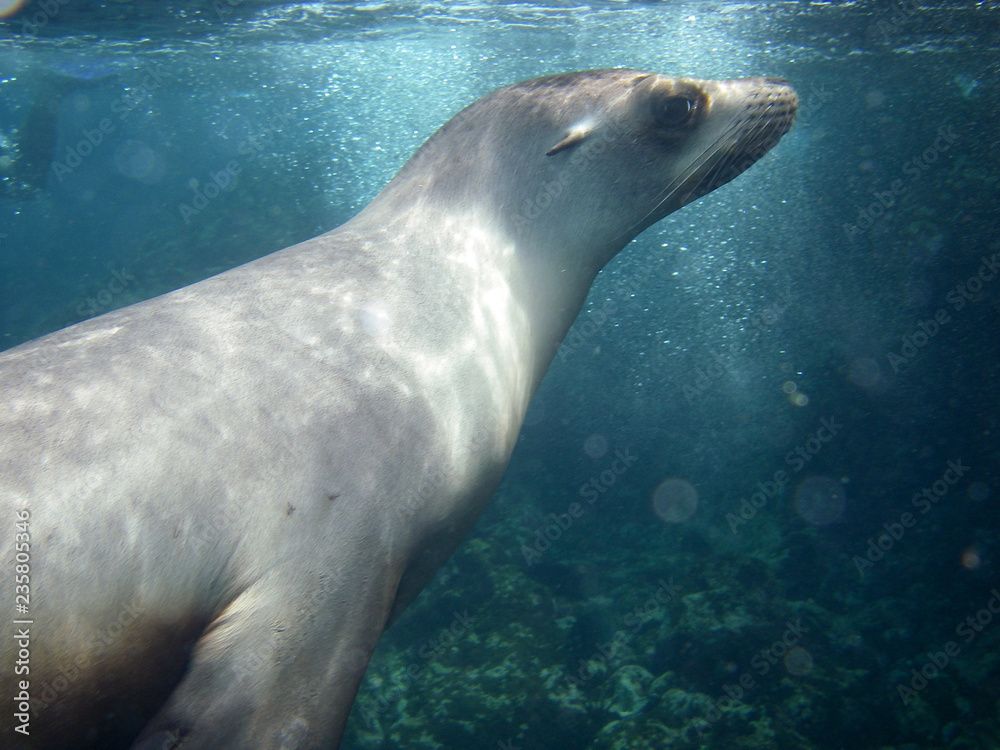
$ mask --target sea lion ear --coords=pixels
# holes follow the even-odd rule
[[[589,136],[593,129],[590,124],[583,124],[572,127],[564,138],[546,152],[546,156],[550,156],[580,143],[584,141]]]

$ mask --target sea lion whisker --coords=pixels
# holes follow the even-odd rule
[[[686,183],[690,176],[702,168],[704,164],[712,160],[721,149],[727,146],[731,136],[744,124],[745,120],[736,114],[724,129],[707,149],[695,157],[676,177],[663,187],[653,207],[622,234],[626,234],[641,226],[652,216],[657,215],[668,202],[676,195],[678,190]]]

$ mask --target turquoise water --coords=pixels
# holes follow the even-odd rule
[[[999,11],[994,3],[717,3],[295,4],[214,3],[36,3],[2,24],[0,48],[0,348],[192,282],[337,226],[365,206],[425,139],[466,104],[504,84],[553,72],[619,66],[712,79],[764,74],[787,77],[800,93],[801,110],[793,130],[754,169],[645,232],[603,271],[532,406],[506,479],[473,534],[379,646],[347,729],[344,748],[1000,748],[1000,636],[998,586],[998,335],[997,140]],[[28,122],[50,123],[52,138],[27,137]]]

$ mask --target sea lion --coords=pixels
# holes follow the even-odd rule
[[[510,456],[526,407],[600,268],[645,227],[735,177],[772,147],[792,124],[797,99],[781,79],[757,78],[714,82],[617,69],[555,75],[505,87],[468,106],[428,140],[366,209],[338,229],[182,289],[90,320],[12,349],[0,357],[0,514],[5,575],[24,572],[14,617],[26,623],[2,629],[2,695],[22,697],[2,715],[3,746],[17,748],[180,747],[191,750],[335,748],[377,637],[456,547],[493,493]]]

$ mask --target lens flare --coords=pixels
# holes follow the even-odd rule
[[[686,480],[677,478],[669,478],[660,483],[654,492],[652,502],[654,510],[661,519],[668,523],[679,523],[687,520],[696,512],[698,504],[698,493],[694,486]]]

